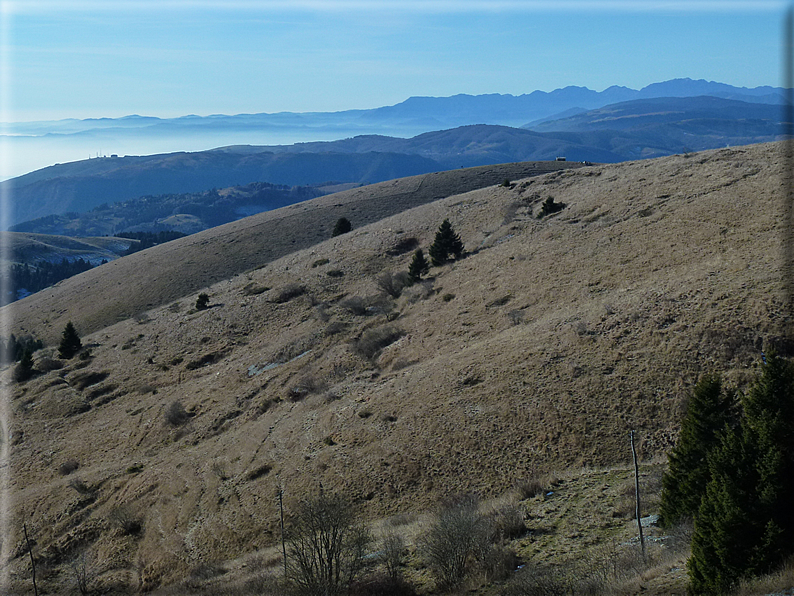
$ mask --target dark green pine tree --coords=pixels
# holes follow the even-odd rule
[[[732,588],[737,581],[749,573],[755,547],[760,541],[764,527],[755,516],[755,496],[758,477],[754,464],[755,455],[752,449],[752,441],[739,429],[727,429],[718,444],[709,455],[710,477],[696,517],[691,547],[691,556],[687,563],[690,580],[690,592],[696,594],[723,594]]]
[[[464,246],[458,234],[456,234],[448,219],[445,219],[436,233],[434,241],[429,250],[431,261],[434,266],[440,266],[450,261],[450,254],[457,260],[461,257],[464,250]]]
[[[724,390],[719,376],[707,375],[700,379],[694,389],[687,408],[676,445],[669,454],[668,467],[662,479],[662,491],[660,507],[660,521],[663,526],[670,527],[682,519],[694,517],[698,511],[701,499],[705,492],[710,477],[707,458],[708,453],[718,444],[720,435],[726,424],[735,424],[735,413],[736,399],[734,393]]]
[[[790,362],[771,354],[754,385],[742,399],[743,416],[737,430],[727,431],[720,443],[709,455],[709,469],[711,476],[695,520],[691,557],[688,563],[692,591],[696,593],[723,593],[741,578],[768,572],[794,551],[794,543],[791,538],[794,527],[790,495],[794,494],[794,368]]]
[[[352,230],[352,225],[350,221],[344,217],[340,217],[336,222],[332,232],[332,238],[349,232]]]
[[[409,266],[409,275],[414,282],[419,281],[423,275],[426,275],[429,271],[430,266],[424,255],[422,249],[417,249]]]
[[[82,349],[82,343],[72,322],[70,320],[64,329],[59,347],[59,358],[66,359],[70,359]]]
[[[758,477],[757,493],[758,515],[764,522],[764,536],[757,549],[752,565],[754,574],[766,572],[779,562],[784,556],[794,553],[794,511],[791,506],[794,489],[794,364],[772,353],[768,358],[760,377],[743,401],[744,420],[748,436],[752,439],[755,453],[755,466]]]

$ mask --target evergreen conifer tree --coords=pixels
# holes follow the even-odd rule
[[[454,256],[454,258],[459,259],[463,252],[464,246],[458,234],[456,234],[448,219],[445,219],[439,228],[435,236],[434,242],[429,249],[429,253],[433,266],[439,266],[451,261],[450,255]]]
[[[771,354],[756,383],[742,399],[743,414],[738,429],[727,428],[719,444],[710,453],[708,458],[710,478],[696,516],[692,545],[692,555],[688,564],[692,591],[696,593],[723,593],[744,577],[767,572],[794,550],[791,538],[794,525],[790,503],[794,488],[794,369],[791,363]]]
[[[70,359],[82,349],[82,343],[72,322],[69,320],[62,334],[62,338],[59,347],[59,357],[63,359]]]
[[[422,249],[417,249],[415,252],[409,267],[409,275],[414,282],[419,281],[421,277],[429,272],[429,264],[424,255]]]
[[[352,230],[352,225],[350,221],[344,217],[340,217],[336,222],[334,228],[332,232],[332,238],[349,232]]]
[[[710,476],[708,466],[707,455],[719,442],[720,435],[726,424],[731,424],[736,401],[733,393],[725,391],[719,376],[707,375],[700,379],[694,389],[687,407],[686,413],[676,445],[669,455],[668,467],[662,479],[662,491],[660,509],[660,521],[663,526],[668,527],[685,518],[693,518],[697,513]]]

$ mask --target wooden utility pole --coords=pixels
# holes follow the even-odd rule
[[[34,591],[34,596],[38,596],[36,581],[36,574],[35,563],[34,558],[32,554],[32,550],[29,539],[25,523],[23,523],[23,529],[28,549],[32,567],[32,575]]]
[[[285,543],[284,518],[283,503],[283,489],[279,483],[278,492],[278,496],[280,512],[280,516],[281,538],[283,561],[284,575],[285,581],[287,577],[287,561]]]
[[[630,439],[634,465],[635,475],[635,511],[643,560],[645,560],[646,556],[645,546],[641,518],[640,496],[638,463],[634,438],[635,432],[633,429],[630,433]]]

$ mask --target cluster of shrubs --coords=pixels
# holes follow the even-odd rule
[[[330,492],[321,492],[300,501],[287,526],[285,590],[289,593],[308,596],[317,594],[332,595],[350,594],[369,595],[414,595],[416,589],[402,576],[407,554],[404,539],[391,527],[377,542],[359,519],[352,502],[342,495]],[[444,590],[454,589],[473,571],[481,572],[488,580],[503,580],[514,571],[517,560],[513,552],[504,547],[504,540],[522,535],[525,530],[523,515],[516,506],[511,505],[484,512],[475,496],[465,496],[453,499],[441,505],[420,537],[417,546],[418,553],[432,573],[438,588]],[[384,571],[374,574],[372,566],[379,563]],[[375,558],[368,554],[375,550]]]

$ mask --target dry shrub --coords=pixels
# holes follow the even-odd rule
[[[246,285],[242,290],[242,294],[245,296],[250,296],[262,294],[270,289],[269,287],[263,286],[253,282]]]
[[[412,285],[413,281],[409,274],[403,270],[395,273],[389,272],[385,272],[379,275],[376,279],[376,285],[380,291],[394,298],[398,298],[401,294],[403,289]]]
[[[65,476],[70,474],[75,471],[79,468],[79,464],[75,459],[71,459],[62,463],[59,467],[59,471],[60,475]]]
[[[779,568],[769,573],[759,577],[742,581],[732,594],[735,596],[754,596],[758,594],[783,594],[790,593],[791,587],[794,586],[794,556],[786,559]]]
[[[533,475],[532,477],[518,481],[514,484],[514,488],[520,500],[525,500],[536,496],[545,492],[546,486],[542,479]]]
[[[343,332],[347,329],[348,325],[346,323],[339,321],[334,321],[327,326],[324,332],[326,336],[330,336],[338,334]]]
[[[418,239],[414,237],[405,237],[397,240],[391,249],[387,250],[386,254],[390,256],[399,256],[415,250],[419,245]]]
[[[71,386],[76,389],[81,391],[88,387],[99,383],[105,380],[109,376],[110,372],[82,371],[71,375],[68,381]]]
[[[442,506],[419,540],[418,546],[419,551],[434,575],[438,587],[443,590],[451,589],[461,583],[469,568],[470,561],[473,557],[480,561],[484,560],[491,547],[491,528],[478,509],[478,501],[475,496],[467,495],[455,499]]]
[[[358,316],[365,316],[367,313],[367,304],[363,297],[357,296],[353,296],[342,300],[339,304],[340,308],[346,310],[352,314]]]
[[[175,427],[183,424],[188,420],[190,416],[180,401],[176,400],[167,407],[165,414],[165,420],[167,424]]]
[[[356,582],[351,585],[348,593],[352,596],[416,596],[417,593],[413,586],[404,579],[400,577],[396,578],[380,575],[372,575]]]
[[[403,298],[407,304],[414,304],[419,301],[429,298],[433,293],[433,280],[427,280],[413,285],[409,288],[406,288],[402,295]]]
[[[523,511],[514,502],[507,502],[493,508],[487,515],[493,529],[495,540],[508,540],[517,538],[523,535],[526,530]]]
[[[293,299],[306,293],[306,289],[305,286],[298,284],[290,284],[278,290],[275,290],[273,295],[271,298],[271,302],[278,303],[284,303]]]
[[[39,359],[36,363],[36,369],[44,373],[56,370],[62,369],[64,365],[60,360],[53,359],[53,358],[46,357]]]
[[[368,359],[372,359],[384,348],[391,344],[404,335],[403,330],[391,325],[384,326],[366,330],[358,340],[353,345],[354,351],[361,356]]]
[[[90,494],[92,491],[90,487],[84,482],[78,478],[74,478],[69,481],[68,486],[74,489],[79,494],[83,495]]]
[[[126,535],[140,535],[143,530],[143,521],[141,517],[134,512],[129,507],[123,506],[119,506],[111,511],[109,517],[109,521]]]
[[[312,374],[307,374],[301,378],[298,382],[289,388],[287,392],[287,397],[293,401],[299,401],[311,394],[319,393],[325,390],[326,384],[323,380]]]

